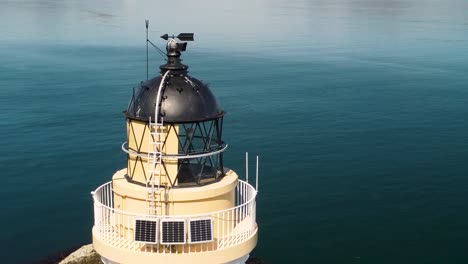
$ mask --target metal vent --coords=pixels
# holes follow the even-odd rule
[[[198,219],[193,219],[189,220],[189,243],[200,243],[209,242],[213,241],[213,219],[211,218],[200,218]]]
[[[161,220],[161,244],[185,244],[186,242],[186,224],[184,219],[168,219],[166,220]]]
[[[148,243],[155,244],[157,243],[158,233],[158,222],[156,219],[152,220],[144,219],[136,219],[135,222],[135,241]]]

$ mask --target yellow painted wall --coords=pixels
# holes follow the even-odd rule
[[[156,139],[151,137],[150,130],[148,122],[127,119],[127,135],[128,149],[137,152],[142,152],[147,153],[152,150],[152,146],[149,142],[155,142]],[[139,182],[145,184],[147,179],[150,179],[151,173],[151,164],[148,164],[147,154],[142,157],[137,157],[132,155],[128,155],[128,162],[127,173],[133,181]],[[178,141],[176,131],[178,132],[178,126],[169,130],[170,126],[164,126],[159,129],[160,136],[158,140],[162,142],[166,139],[166,142],[162,151],[166,154],[178,154]],[[167,177],[169,177],[173,183],[177,173],[177,160],[173,159],[165,159],[165,168],[163,167],[159,168],[159,165],[156,166],[156,171],[161,169],[161,185],[168,185]],[[155,183],[159,183],[159,179],[155,179]],[[166,138],[167,132],[169,134]]]

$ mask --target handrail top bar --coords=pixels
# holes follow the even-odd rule
[[[189,155],[173,155],[161,154],[162,158],[179,159],[184,159],[197,158],[211,156],[216,155],[223,152],[227,149],[228,145],[229,144],[225,144],[223,147],[215,151],[211,152],[197,154]],[[129,148],[125,145],[129,143],[127,141],[122,144],[121,149],[126,153],[132,156],[139,157],[148,157],[148,155],[152,155],[152,153],[140,153],[129,149]]]
[[[140,214],[121,210],[113,208],[102,203],[96,194],[103,188],[107,187],[107,186],[112,184],[112,181],[105,183],[100,186],[95,190],[93,195],[93,199],[97,206],[103,207],[113,211],[115,213],[123,214],[128,215],[132,215],[136,217],[157,218],[188,218],[195,217],[210,216],[214,214],[221,213],[236,209],[247,205],[253,202],[256,198],[257,194],[257,190],[253,186],[248,183],[244,181],[239,179],[237,183],[244,184],[248,187],[251,192],[252,196],[250,199],[243,203],[234,207],[212,212],[198,214],[182,215],[167,215],[161,216],[144,214]]]

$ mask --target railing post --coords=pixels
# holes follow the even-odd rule
[[[256,159],[256,188],[255,188],[258,193],[258,179],[259,163],[259,157],[257,154]]]
[[[246,152],[246,180],[247,184],[249,181],[248,180],[248,175],[249,177],[248,172],[248,168],[249,170],[248,165],[248,152]]]

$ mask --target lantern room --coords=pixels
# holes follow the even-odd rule
[[[202,185],[214,182],[223,175],[223,158],[222,153],[227,147],[222,138],[222,129],[224,113],[207,84],[189,75],[187,70],[188,66],[181,63],[178,43],[174,40],[170,40],[167,45],[168,62],[160,66],[161,75],[142,83],[139,87],[134,88],[128,108],[124,113],[127,120],[127,130],[128,142],[122,146],[128,154],[128,169],[127,173],[129,180],[144,183],[152,180],[152,169],[161,170],[161,184],[165,186],[180,187]],[[154,169],[151,161],[157,158],[158,153],[163,154],[164,158]]]

